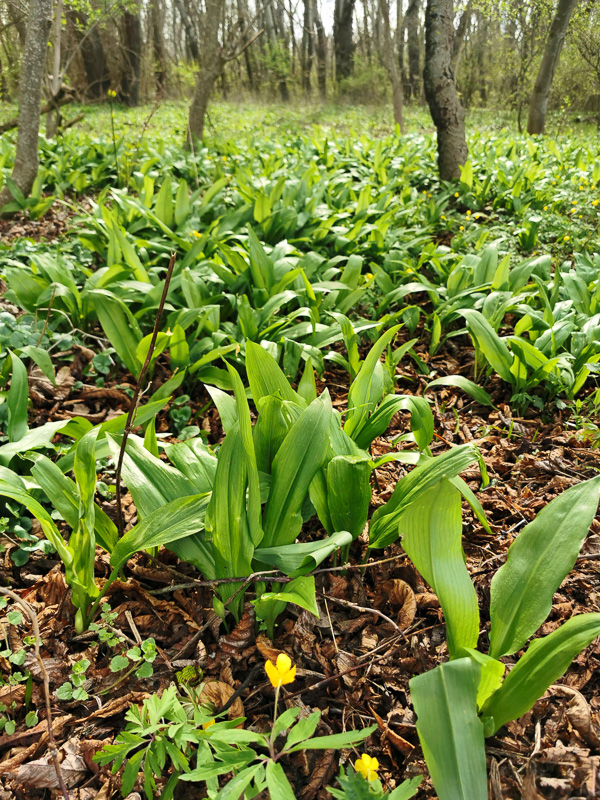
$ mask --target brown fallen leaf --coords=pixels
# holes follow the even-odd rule
[[[146,698],[150,697],[150,694],[146,692],[132,692],[120,697],[114,698],[100,708],[93,712],[81,722],[88,722],[94,719],[104,719],[118,714],[127,709],[132,705],[141,705]]]
[[[393,607],[398,608],[398,625],[402,628],[408,627],[414,620],[417,610],[417,603],[414,591],[410,585],[403,580],[399,579],[390,579],[382,583],[378,589],[377,598],[382,606],[382,601],[386,599]]]
[[[376,721],[383,735],[382,737],[388,740],[402,755],[406,757],[410,755],[414,749],[414,746],[390,728],[386,721],[369,705],[370,710]]]
[[[274,648],[270,640],[263,634],[259,634],[256,639],[256,645],[258,650],[265,660],[269,660],[275,663],[279,654],[280,654],[284,651]]]
[[[242,617],[233,630],[228,634],[220,637],[219,642],[220,649],[227,655],[236,656],[251,645],[254,639],[254,630],[255,618],[253,605],[247,604]]]
[[[31,787],[56,789],[60,788],[56,770],[49,753],[40,759],[23,764],[18,767],[14,777],[17,782]],[[87,766],[83,757],[79,751],[79,741],[72,739],[66,742],[59,752],[61,757],[60,767],[62,776],[67,788],[71,788],[84,778],[87,772]]]
[[[199,703],[209,703],[214,705],[216,714],[230,699],[235,691],[233,687],[221,681],[213,680],[207,680],[204,684],[199,699]],[[229,719],[233,719],[244,716],[244,707],[241,699],[238,696],[228,710],[228,715]]]

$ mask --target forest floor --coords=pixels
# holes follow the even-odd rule
[[[408,681],[448,659],[444,622],[438,600],[397,542],[383,550],[369,551],[367,534],[353,542],[347,566],[328,562],[315,572],[320,618],[289,604],[271,641],[256,627],[251,603],[238,625],[226,634],[212,607],[213,590],[196,570],[164,549],[155,557],[141,552],[127,562],[124,581],[114,583],[108,594],[111,630],[133,647],[152,636],[158,651],[151,679],[116,675],[111,669],[112,653],[94,631],[77,634],[61,561],[54,554],[36,550],[20,565],[10,558],[16,544],[10,533],[4,535],[0,582],[18,592],[36,611],[52,695],[53,731],[73,800],[108,800],[119,796],[120,778],[91,760],[95,752],[122,730],[128,708],[170,685],[185,666],[201,667],[221,701],[242,688],[230,716],[246,716],[246,727],[269,730],[275,692],[259,668],[282,651],[288,653],[297,667],[296,681],[282,690],[282,703],[322,710],[321,734],[377,724],[380,730],[369,739],[368,752],[379,759],[381,781],[391,790],[405,778],[428,773],[416,732]],[[573,406],[527,407],[516,416],[507,387],[495,374],[485,386],[495,405],[484,407],[453,387],[440,387],[432,395],[435,424],[433,456],[468,441],[480,448],[490,481],[484,488],[479,467],[461,473],[484,507],[493,535],[489,536],[465,504],[463,545],[480,604],[482,651],[488,648],[490,582],[520,529],[563,490],[598,473],[600,436],[597,412],[575,414]],[[487,740],[491,799],[501,800],[599,797],[600,789],[600,644],[598,640],[576,658],[560,685],[553,685],[528,713]],[[87,380],[85,371],[95,354],[93,345],[76,344],[53,357],[57,386],[32,372],[30,383],[30,427],[78,415],[97,425],[129,410],[135,379],[121,367],[98,385]],[[60,797],[49,758],[46,722],[41,713],[37,724],[0,732],[0,800]],[[539,633],[548,634],[574,614],[600,610],[600,519],[597,515],[576,564],[555,596],[552,611]],[[45,704],[40,668],[30,651],[20,669],[33,677],[18,681],[10,654],[20,650],[23,629],[0,619],[0,632],[7,649],[0,653],[0,670],[7,679],[0,688],[0,704],[41,711]],[[324,800],[341,766],[354,762],[356,751],[295,753],[285,764],[297,798]],[[6,247],[26,237],[35,242],[63,241],[74,233],[73,217],[91,204],[81,197],[71,208],[59,204],[36,221],[26,213],[0,224],[0,238]],[[475,377],[473,345],[467,334],[448,339],[432,357],[420,322],[414,350],[432,374]],[[199,381],[187,401],[208,445],[220,445],[224,436],[220,418]],[[347,409],[349,379],[347,371],[330,364],[316,385],[331,392],[334,407],[342,413]],[[375,471],[372,511],[388,500],[397,481],[409,470],[391,462]],[[414,446],[395,439],[410,430],[408,413],[400,412],[373,446],[373,456]],[[54,691],[71,679],[72,664],[86,658],[85,699],[57,701]],[[404,360],[397,368],[397,392],[422,396],[429,377]],[[158,416],[156,430],[164,442],[175,441],[168,406]],[[175,797],[205,798],[206,790],[185,782],[176,789]],[[108,554],[97,549],[96,576],[100,581],[109,575]],[[114,521],[117,515],[113,493],[104,492],[97,502]],[[171,375],[167,355],[156,362],[155,387]],[[136,508],[129,493],[122,498],[126,525],[136,523]],[[417,797],[437,797],[427,776]],[[99,480],[109,485],[115,473],[106,462]],[[305,124],[325,123],[319,110]],[[279,110],[265,124],[281,126]],[[3,310],[17,310],[3,298]],[[377,119],[368,132],[377,136]],[[415,305],[430,303],[415,296]],[[591,384],[581,397],[592,396]]]

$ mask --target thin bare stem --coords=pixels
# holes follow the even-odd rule
[[[124,532],[123,511],[121,501],[121,474],[127,440],[132,428],[133,421],[139,400],[141,390],[154,350],[164,307],[177,255],[172,251],[160,302],[148,351],[138,379],[130,407],[128,412],[115,473],[116,491],[117,525],[120,537]]]

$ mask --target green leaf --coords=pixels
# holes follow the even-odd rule
[[[403,533],[402,546],[423,578],[428,582],[439,599],[445,617],[448,648],[451,657],[456,655],[460,647],[476,647],[479,629],[479,617],[477,596],[465,564],[465,558],[461,543],[462,533],[462,510],[460,493],[446,480],[442,480],[438,485],[425,492],[409,506],[399,521],[399,530]]]
[[[279,449],[272,463],[272,478],[269,496],[264,512],[264,536],[261,543],[264,547],[270,547],[289,544],[295,540],[302,526],[301,508],[307,495],[310,484],[315,474],[325,461],[329,444],[328,434],[331,422],[332,408],[328,393],[326,392],[308,406],[294,423]]]
[[[460,375],[450,375],[438,378],[428,383],[424,390],[426,391],[435,386],[450,386],[459,388],[468,394],[479,403],[486,406],[493,406],[492,400],[488,392],[472,381]]]
[[[285,588],[280,591],[263,593],[258,600],[261,604],[269,602],[270,603],[281,602],[294,604],[308,611],[315,616],[319,618],[319,610],[316,601],[315,578],[311,576],[301,576],[284,585]]]
[[[242,794],[261,768],[263,764],[256,764],[242,770],[223,787],[214,798],[214,800],[237,800]]]
[[[336,456],[329,463],[326,471],[327,497],[329,516],[333,530],[338,531],[348,531],[354,540],[360,535],[366,525],[372,494],[370,483],[370,477],[372,470],[372,463],[369,457],[347,456]]]
[[[440,800],[487,800],[488,796],[483,724],[477,715],[476,697],[481,668],[469,658],[461,658],[441,665],[410,680],[409,684],[412,700],[417,716],[417,730],[431,777]]]
[[[552,684],[565,673],[574,658],[600,634],[600,613],[589,613],[573,617],[546,637],[532,641],[523,657],[509,673],[502,685],[490,698],[481,711],[484,717],[492,717],[494,721],[494,732],[507,722],[518,718],[527,712]]]
[[[540,626],[551,610],[553,595],[573,566],[597,511],[600,494],[600,476],[569,488],[551,502],[520,532],[508,551],[507,561],[497,572],[492,580],[490,615],[491,622],[490,641],[490,655],[496,658],[519,651]]]
[[[478,311],[471,309],[464,309],[459,312],[465,319],[470,333],[481,351],[491,366],[503,380],[511,384],[513,383],[513,376],[510,370],[513,362],[513,357],[505,343],[496,333],[484,316]]]
[[[301,742],[289,749],[289,753],[305,750],[315,750],[338,749],[355,745],[363,741],[371,735],[377,729],[378,725],[373,725],[367,727],[360,731],[347,731],[343,733],[323,736],[314,738],[307,741]]]
[[[319,723],[321,716],[321,712],[317,710],[313,712],[306,717],[302,718],[290,731],[286,740],[284,750],[287,750],[296,744],[312,737]]]
[[[386,546],[398,538],[398,523],[406,508],[424,492],[436,485],[444,478],[453,478],[478,459],[478,450],[472,445],[467,444],[455,447],[448,451],[419,465],[397,483],[391,498],[385,505],[376,510],[371,519],[370,526],[370,546],[380,548]]]
[[[457,653],[457,657],[469,657],[480,666],[481,670],[480,680],[477,695],[477,705],[480,710],[490,696],[500,687],[506,668],[505,664],[491,657],[472,648],[460,648]]]
[[[269,759],[266,768],[266,780],[271,800],[296,800],[294,792],[280,763],[276,763]]]
[[[7,350],[11,357],[12,367],[11,382],[6,401],[8,413],[7,433],[10,443],[21,441],[28,431],[27,412],[27,406],[29,394],[27,371],[23,361],[11,351]]]
[[[141,550],[162,545],[167,545],[171,542],[196,533],[203,528],[205,516],[209,495],[195,495],[178,499],[162,506],[132,528],[120,539],[113,552],[110,563],[114,569],[120,569],[131,555]],[[207,572],[211,572],[210,565]]]
[[[261,398],[270,395],[279,393],[281,399],[294,403],[303,405],[303,402],[291,387],[283,372],[273,357],[261,346],[251,341],[246,341],[246,367],[248,379],[254,402],[257,407]]]
[[[302,574],[308,573],[315,569],[327,558],[338,549],[349,545],[353,541],[350,533],[346,531],[340,531],[327,538],[311,542],[295,543],[288,545],[269,548],[258,548],[254,554],[254,562],[276,568],[293,577]]]
[[[382,367],[380,363],[380,357],[402,325],[396,325],[383,334],[370,350],[361,367],[357,376],[351,385],[348,395],[348,411],[344,428],[345,432],[350,436],[355,439],[367,421],[369,416],[381,398],[383,390]]]
[[[96,290],[89,293],[93,297],[98,318],[107,337],[126,367],[134,377],[138,377],[142,367],[141,363],[136,355],[137,347],[142,338],[138,323],[123,302],[108,292]]]

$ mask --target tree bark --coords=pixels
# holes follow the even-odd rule
[[[50,83],[51,102],[57,97],[62,83],[61,68],[61,45],[63,4],[63,0],[57,0],[57,4],[55,13],[54,36],[53,46],[52,50],[53,54],[53,68]],[[61,120],[59,105],[55,105],[52,110],[48,112],[46,119],[46,137],[51,138],[56,137]]]
[[[469,27],[472,11],[472,0],[469,0],[466,7],[461,16],[454,36],[453,47],[453,70],[455,75],[457,74],[463,50],[467,28]]]
[[[424,78],[425,94],[437,132],[438,166],[441,180],[450,180],[460,177],[460,167],[467,161],[468,153],[465,136],[465,113],[458,98],[452,64],[452,48],[454,33],[452,0],[428,0],[426,12],[426,45]]]
[[[408,70],[407,89],[407,94],[408,98],[420,99],[421,93],[421,77],[420,56],[421,44],[419,34],[419,16],[421,0],[409,0],[409,2],[405,16],[405,22],[407,37]]]
[[[403,91],[402,82],[394,50],[394,44],[391,30],[388,0],[379,0],[380,13],[382,17],[383,27],[384,48],[382,54],[382,61],[388,73],[392,87],[394,119],[395,123],[400,126],[401,132],[404,132],[403,110]]]
[[[159,0],[151,0],[150,7],[150,21],[152,33],[152,38],[154,62],[154,70],[156,90],[159,97],[162,96],[166,87],[167,73],[167,62],[164,37],[164,7]]]
[[[314,4],[314,15],[316,35],[317,78],[320,96],[322,100],[325,100],[327,95],[327,39],[318,8],[317,0],[313,0]]]
[[[69,6],[66,11],[67,19],[79,43],[79,48],[87,81],[86,97],[91,100],[105,99],[111,84],[111,78],[104,49],[97,25],[94,25],[92,29],[88,31],[89,23],[84,13]]]
[[[21,62],[19,92],[19,119],[15,160],[11,177],[24,196],[29,196],[38,171],[38,144],[41,110],[42,83],[46,67],[46,56],[48,41],[52,20],[52,0],[30,0],[24,51]],[[11,193],[7,186],[0,193],[0,210],[13,199]]]
[[[314,53],[314,36],[313,11],[313,0],[304,0],[304,15],[302,37],[302,50],[301,54],[302,72],[302,86],[303,90],[306,94],[310,93],[311,87],[311,76]]]
[[[334,41],[336,80],[339,81],[352,75],[354,55],[353,34],[353,17],[355,0],[335,0],[333,37]]]
[[[189,147],[193,147],[195,140],[202,140],[206,114],[210,97],[216,82],[222,73],[226,62],[225,56],[219,41],[219,31],[225,0],[206,0],[205,10],[200,28],[202,39],[200,43],[200,70],[197,76],[194,94],[190,109],[188,122],[187,143]]]
[[[528,128],[529,134],[544,134],[548,100],[554,75],[571,17],[578,0],[559,0],[555,16],[552,22],[548,38],[529,105]]]
[[[141,18],[139,12],[135,14],[124,10],[123,17],[123,41],[124,60],[121,90],[121,98],[128,106],[133,107],[138,105],[140,100],[139,95],[141,68],[142,36]]]

